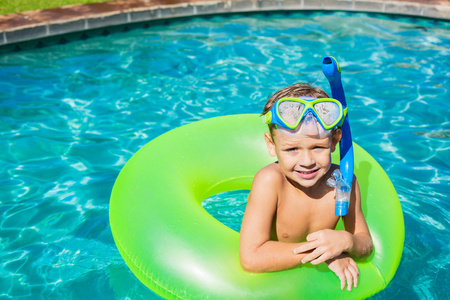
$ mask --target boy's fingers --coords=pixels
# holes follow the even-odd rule
[[[351,263],[355,269],[357,274],[358,276],[359,274],[359,269],[356,263],[356,261],[355,263],[352,259]]]
[[[352,273],[353,279],[353,286],[356,288],[358,285],[358,276],[359,278],[358,270],[354,268],[350,268],[350,272]]]
[[[344,271],[346,279],[347,279],[347,290],[350,291],[352,290],[353,281],[353,277],[351,272],[348,269]]]
[[[304,244],[294,249],[294,253],[297,254],[305,252],[316,248],[314,244],[312,243],[307,243],[305,244]]]
[[[358,285],[358,280],[359,278],[357,274],[354,274],[354,278],[353,276],[354,280],[354,287],[356,288]]]
[[[321,255],[315,259],[311,261],[311,264],[316,265],[320,264],[332,258],[328,255],[323,254]]]
[[[357,262],[355,262],[352,260],[350,261],[351,267],[352,265],[355,270],[357,275],[359,275],[359,269],[356,263]]]
[[[304,257],[303,258],[301,261],[303,264],[309,262],[314,259],[315,259],[315,255],[314,257],[312,252],[311,254],[309,254]]]
[[[318,248],[314,250],[314,251],[307,255],[302,259],[302,263],[306,263],[317,259],[321,257],[323,255],[323,251],[322,253],[319,248]]]
[[[344,290],[346,283],[346,277],[344,275],[340,275],[342,276],[339,276],[339,278],[341,282],[341,290]]]
[[[306,238],[306,239],[308,242],[312,241],[316,239],[316,234],[317,236],[316,232],[315,232],[308,234]]]

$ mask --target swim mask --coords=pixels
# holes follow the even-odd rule
[[[308,136],[322,138],[328,136],[331,129],[341,126],[347,113],[347,109],[343,109],[341,103],[337,100],[330,98],[317,98],[305,96],[301,98],[284,98],[277,100],[271,110],[263,116],[264,123],[269,124],[271,123],[277,125],[277,129],[281,129],[284,132],[291,134],[300,134],[304,136]]]

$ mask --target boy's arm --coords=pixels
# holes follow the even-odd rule
[[[354,187],[352,191],[348,215],[343,217],[345,231],[339,231],[327,229],[312,233],[307,236],[307,243],[295,249],[296,253],[303,253],[306,251],[313,250],[313,252],[305,257],[302,261],[305,263],[310,261],[313,264],[319,264],[339,255],[344,252],[355,258],[364,258],[371,254],[372,250],[372,241],[361,207],[361,199],[359,186],[355,176],[354,178]]]
[[[281,181],[274,177],[274,170],[269,166],[259,171],[255,176],[249,196],[241,228],[239,249],[241,265],[245,271],[258,273],[263,272],[277,271],[291,268],[301,264],[301,259],[307,254],[298,255],[294,254],[294,249],[303,243],[287,243],[270,240],[271,229],[277,207],[278,191],[281,186]]]
[[[344,226],[346,231],[352,234],[352,247],[351,247],[345,251],[349,253],[349,255],[355,258],[365,258],[371,254],[373,249],[373,245],[371,236],[364,216],[362,211],[361,204],[361,198],[359,186],[357,179],[354,176],[354,184],[355,188],[353,189],[351,197],[356,200],[350,202],[349,211],[347,215],[343,217]]]

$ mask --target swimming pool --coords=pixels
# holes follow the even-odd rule
[[[450,44],[448,23],[429,20],[366,14],[312,13],[282,13],[217,16],[176,20],[143,29],[38,49],[0,56],[0,99],[1,165],[0,242],[1,268],[0,295],[5,298],[86,299],[159,298],[138,281],[123,262],[112,238],[108,220],[109,198],[114,181],[126,161],[147,142],[170,129],[198,120],[227,114],[260,112],[268,95],[281,87],[300,81],[311,81],[328,90],[328,84],[321,71],[321,59],[326,55],[334,55],[341,64],[354,140],[363,147],[382,165],[395,185],[404,211],[406,234],[403,258],[396,275],[388,288],[372,298],[444,299],[450,292],[447,283],[449,276],[448,255],[450,196],[449,180],[450,176],[450,119],[449,86]],[[218,218],[231,214],[231,225],[238,229],[246,191],[237,191],[220,197],[221,204],[209,209]],[[240,202],[238,210],[220,209],[220,205],[233,205]]]

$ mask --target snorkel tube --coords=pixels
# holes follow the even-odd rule
[[[347,114],[341,127],[342,133],[342,138],[340,142],[340,173],[337,169],[333,174],[333,177],[328,180],[328,184],[336,188],[336,197],[335,216],[343,216],[347,214],[348,210],[350,195],[352,187],[353,174],[354,170],[354,160],[353,147],[350,127],[348,113]],[[330,56],[323,58],[322,69],[330,84],[332,96],[336,100],[340,101],[344,109],[347,107],[345,95],[341,79],[341,72],[340,67],[336,59]]]

